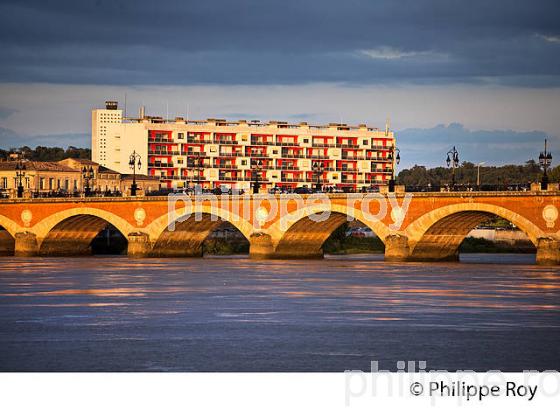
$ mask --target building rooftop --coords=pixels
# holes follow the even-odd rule
[[[73,162],[78,163],[82,165],[98,165],[97,163],[89,159],[79,158],[67,158],[58,162],[64,164],[68,163],[72,163]]]
[[[24,161],[21,163],[25,166],[25,170],[34,171],[40,171],[73,172],[79,172],[78,170],[56,162],[30,161]],[[0,170],[15,170],[18,163],[20,162],[16,161],[6,161],[4,162],[0,162]]]
[[[205,120],[187,120],[181,116],[174,119],[166,119],[160,116],[145,116],[140,118],[128,117],[123,119],[124,122],[135,123],[167,124],[176,124],[200,126],[240,127],[255,128],[259,128],[274,127],[280,129],[316,129],[346,131],[355,130],[370,131],[382,131],[376,127],[369,127],[365,124],[351,125],[344,123],[332,123],[319,125],[309,124],[307,122],[291,123],[284,121],[271,120],[267,121],[253,120],[244,120],[230,121],[223,119],[209,118]]]

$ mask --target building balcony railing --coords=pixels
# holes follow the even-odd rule
[[[238,169],[237,165],[235,164],[216,164],[215,163],[214,168],[225,169]]]
[[[265,141],[261,140],[253,139],[251,141],[251,145],[275,145],[273,141]]]
[[[220,155],[218,156],[223,157],[240,157],[245,155],[241,152],[233,152],[227,153],[223,152],[218,154]]]
[[[169,138],[154,137],[156,138],[149,138],[148,141],[149,143],[153,142],[166,143],[172,143],[174,142],[173,139]]]
[[[297,166],[285,165],[283,165],[279,168],[282,170],[299,170],[299,167]]]
[[[345,160],[364,160],[365,158],[366,157],[360,156],[344,156],[344,154],[341,158]]]
[[[336,169],[337,171],[348,172],[357,172],[357,168],[338,167]]]
[[[182,155],[193,156],[198,156],[203,157],[207,155],[207,153],[202,151],[199,152],[195,151],[184,151],[183,150]]]
[[[360,147],[358,145],[343,143],[339,143],[341,144],[336,144],[337,147],[342,148],[349,148],[356,149]]]
[[[329,159],[329,157],[324,155],[307,155],[307,158],[314,159]]]
[[[216,144],[233,145],[239,144],[238,143],[238,141],[226,139],[215,139],[214,142]]]
[[[155,162],[153,163],[148,163],[148,166],[152,168],[173,168],[175,164],[171,163],[163,163]]]
[[[173,151],[165,150],[167,151],[161,150],[150,150],[152,151],[148,151],[148,155],[167,155],[165,156],[174,155],[181,155],[180,151]]]
[[[304,158],[306,157],[302,154],[282,154],[281,157],[284,158]]]
[[[215,142],[211,139],[201,139],[197,138],[187,137],[187,143],[206,144],[210,144]]]
[[[281,146],[296,146],[299,144],[296,142],[277,142],[276,145]]]
[[[281,182],[307,182],[305,178],[281,178]]]
[[[247,153],[246,156],[251,157],[267,157],[267,154],[264,152],[249,152],[251,153]]]
[[[312,145],[313,147],[326,148],[336,147],[336,144],[332,143],[315,143],[315,141]]]
[[[255,179],[253,175],[253,177],[247,176],[243,177],[241,177],[236,180],[240,181],[244,181],[255,182]],[[260,183],[265,183],[270,181],[267,178],[259,177],[259,179],[258,179]]]
[[[181,175],[181,179],[185,181],[197,181],[204,182],[205,180],[206,179],[202,176],[198,177],[199,176],[187,176],[183,175],[182,177]]]
[[[191,169],[204,168],[213,168],[213,166],[211,164],[205,163],[199,165],[191,162],[187,162],[186,167]]]

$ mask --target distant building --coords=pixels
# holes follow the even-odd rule
[[[180,117],[170,120],[159,117],[146,116],[142,107],[137,118],[124,118],[116,102],[108,101],[105,108],[92,110],[92,159],[102,165],[122,173],[130,172],[129,157],[134,150],[141,156],[142,165],[140,173],[160,178],[166,187],[180,188],[199,183],[205,188],[228,187],[248,190],[257,177],[264,188],[291,188],[316,185],[318,179],[323,187],[357,189],[388,184],[393,171],[395,138],[387,125],[384,131],[364,125],[350,126],[345,124],[311,125],[306,123],[292,124],[276,121],[264,123],[257,121],[241,121],[229,122],[222,119],[210,119],[203,121],[186,120]]]
[[[22,183],[24,190],[30,192],[43,193],[63,190],[69,192],[78,191],[82,190],[81,172],[75,169],[56,162],[24,161],[20,163],[26,168],[22,171],[25,175],[22,179]],[[5,191],[12,190],[16,190],[18,185],[18,179],[16,175],[16,167],[19,161],[5,161],[0,163],[0,189]]]
[[[117,192],[125,194],[129,194],[133,178],[132,175],[119,173],[100,165],[93,161],[85,159],[76,159],[71,158],[56,162],[52,162],[17,160],[0,161],[0,191],[13,195],[17,189],[19,183],[17,173],[23,173],[22,182],[26,196],[51,193],[66,193],[70,194],[83,192],[85,186],[84,167],[88,172],[91,168],[93,178],[88,182],[92,192]],[[158,190],[160,186],[159,178],[142,175],[137,175],[136,181],[140,194]],[[23,166],[22,170],[17,170],[17,165]]]

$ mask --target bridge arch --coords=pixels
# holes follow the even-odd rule
[[[4,221],[8,219],[0,215],[0,256],[13,256],[15,249],[15,241],[14,226],[10,224],[10,220]],[[5,227],[8,225],[9,229]],[[6,224],[6,226],[3,225]]]
[[[44,219],[34,226],[31,231],[36,235],[39,254],[44,255],[78,255],[91,253],[90,245],[99,232],[109,225],[114,227],[126,238],[134,229],[127,221],[110,212],[95,208],[88,208],[83,207],[65,210],[58,212]]]
[[[350,209],[346,206],[337,204],[307,206],[298,212],[299,216],[296,220],[294,213],[288,214],[282,217],[267,230],[271,237],[276,257],[300,257],[304,258],[313,257],[323,257],[322,247],[324,243],[337,228],[347,221],[349,216],[362,223],[369,228],[385,243],[385,238],[393,232],[382,222],[378,220],[373,220],[358,209]],[[312,215],[320,214],[327,210],[330,214],[326,220],[318,221],[311,219]]]
[[[254,230],[253,225],[241,217],[219,207],[204,204],[196,205],[200,215],[196,220],[194,214],[185,220],[181,220],[183,217],[175,212],[169,212],[153,221],[146,229],[152,243],[151,256],[171,256],[179,257],[202,256],[202,247],[209,234],[225,222],[229,223],[239,230],[244,237],[249,240]],[[174,224],[174,230],[169,229],[172,223]]]
[[[496,205],[480,203],[461,203],[438,208],[423,215],[409,225],[405,231],[410,249],[410,259],[423,260],[456,260],[458,256],[458,248],[469,232],[486,220],[494,216],[499,216],[513,223],[525,233],[533,244],[537,246],[539,238],[546,236],[540,228],[524,217],[508,209]]]
[[[9,218],[5,216],[0,214],[0,226],[6,230],[12,237],[15,237],[16,232],[17,232],[22,229],[21,228],[18,224]]]

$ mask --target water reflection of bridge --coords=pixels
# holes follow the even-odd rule
[[[171,205],[166,197],[9,200],[0,202],[0,253],[6,255],[28,256],[37,255],[75,255],[91,253],[91,241],[110,224],[128,240],[128,255],[135,257],[160,256],[202,256],[202,244],[209,234],[225,221],[236,227],[250,242],[250,255],[254,258],[309,258],[322,256],[322,245],[332,232],[351,216],[373,230],[385,244],[385,256],[387,260],[457,260],[459,246],[467,234],[490,217],[498,216],[508,220],[524,232],[537,249],[537,262],[543,264],[560,264],[560,232],[557,224],[560,195],[556,192],[446,192],[442,193],[415,193],[407,198],[402,192],[394,196],[365,194],[334,194],[318,199],[312,196],[294,197],[289,195],[258,196],[185,197]],[[184,209],[196,209],[201,217],[183,220]],[[316,221],[325,211],[329,211],[328,217]],[[285,210],[275,214],[275,208]],[[170,224],[175,225],[173,232],[169,228]]]

